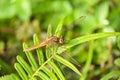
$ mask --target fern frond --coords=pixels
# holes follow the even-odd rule
[[[43,55],[42,50],[40,49],[36,49],[37,55],[37,59],[33,56],[32,52],[28,51],[25,52],[26,55],[29,63],[26,62],[21,56],[17,56],[17,61],[19,62],[15,64],[15,68],[19,74],[22,79],[23,80],[36,80],[40,78],[40,79],[45,80],[65,80],[65,78],[61,70],[57,65],[55,62],[57,61],[58,62],[63,63],[61,64],[65,65],[77,73],[81,76],[81,74],[73,64],[63,58],[56,54],[59,54],[57,53],[58,45],[53,45],[55,46],[46,46],[46,55]],[[57,31],[61,31],[64,18],[58,25],[58,26],[55,32],[57,33],[54,35],[59,36],[60,36],[60,32]],[[36,34],[33,37],[33,39],[34,45],[39,44],[39,40]],[[27,44],[24,43],[23,45],[23,49],[28,48]],[[48,35],[51,35],[52,31],[50,27],[49,29],[51,30],[48,30]],[[46,57],[46,61],[45,59],[44,57]],[[38,58],[38,63],[37,61]]]
[[[50,60],[54,57],[53,56],[51,57],[45,61],[42,65],[39,65],[41,66],[37,69],[36,70],[33,74],[29,79],[30,80],[32,80],[36,75],[42,68],[44,66],[50,61],[52,61]]]

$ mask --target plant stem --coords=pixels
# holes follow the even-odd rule
[[[29,80],[32,80],[36,74],[37,73],[41,70],[39,69],[43,69],[41,68],[48,63],[52,58],[53,60],[54,55],[53,55],[48,59],[46,59],[48,60],[44,62],[34,73],[30,78]]]
[[[90,46],[88,56],[86,63],[83,69],[83,74],[82,72],[83,76],[79,79],[81,80],[85,80],[87,75],[88,70],[89,70],[92,59],[93,55],[93,40],[90,42]]]

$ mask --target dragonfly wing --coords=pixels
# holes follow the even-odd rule
[[[63,57],[78,67],[81,68],[80,64],[73,58],[71,57],[73,56],[68,55],[70,54],[64,53],[60,55]]]

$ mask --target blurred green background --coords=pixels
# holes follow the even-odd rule
[[[39,37],[41,41],[45,40],[47,29],[49,24],[51,24],[52,25],[53,33],[56,28],[57,25],[62,18],[66,16],[64,23],[63,29],[62,33],[66,40],[69,40],[86,34],[102,32],[119,32],[120,30],[120,0],[45,0],[0,0],[0,76],[11,73],[15,71],[13,66],[16,61],[16,57],[18,54],[24,56],[22,45],[23,42],[30,43],[28,44],[33,45],[32,41],[32,37],[35,32]],[[91,80],[98,79],[108,72],[115,69],[119,69],[120,67],[114,65],[114,59],[118,58],[120,56],[120,52],[118,47],[116,44],[116,37],[112,37],[110,38],[106,38],[94,41],[94,52],[92,62],[88,76],[88,79]],[[87,58],[87,56],[89,45],[88,43],[85,43],[74,47],[68,51],[66,52],[68,53],[77,61],[83,66]],[[83,16],[84,18],[80,17]]]

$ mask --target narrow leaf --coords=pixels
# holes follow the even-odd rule
[[[55,32],[55,36],[60,37],[61,31],[63,25],[64,19],[65,21],[65,16],[60,22],[57,27]]]
[[[64,44],[58,48],[57,52],[60,53],[61,53],[70,48],[74,46],[88,41],[97,39],[111,36],[120,36],[120,33],[118,32],[107,32],[103,33],[99,33],[91,34],[80,37],[73,39]]]
[[[56,54],[54,59],[66,66],[74,71],[81,76],[82,76],[82,75],[74,65],[63,58],[58,55],[57,56]]]
[[[113,71],[109,73],[99,80],[109,80],[111,78],[115,77],[119,77],[120,75],[120,71]]]
[[[43,80],[50,80],[48,76],[42,72],[37,72],[39,73],[35,74]]]
[[[23,58],[21,56],[17,56],[17,60],[23,68],[24,68],[27,73],[27,74],[31,76],[33,73],[33,71]]]
[[[39,67],[38,66],[31,52],[30,51],[26,51],[25,53],[31,65],[33,70],[35,70]],[[28,45],[24,43],[23,45],[23,49],[28,48],[27,46]]]
[[[49,24],[47,32],[47,38],[51,37],[52,35],[53,37],[52,33],[52,29],[51,24]],[[46,57],[47,59],[51,56],[50,51],[50,50],[49,46],[46,46]]]
[[[88,70],[89,70],[91,63],[93,55],[93,40],[92,42],[91,40],[90,45],[88,56],[87,60],[84,67],[83,68],[83,73],[82,71],[83,76],[79,79],[82,80],[86,80]]]
[[[54,72],[52,72],[47,68],[44,66],[43,65],[42,69],[44,72],[45,73],[50,77],[50,80],[58,80],[55,74],[52,73]]]
[[[65,80],[65,78],[62,73],[60,69],[58,68],[56,64],[51,61],[48,62],[48,63],[52,68],[56,74],[60,79],[61,80]]]
[[[28,80],[28,77],[23,69],[19,63],[15,63],[15,68],[22,79],[23,80]]]
[[[52,28],[50,23],[48,26],[47,34],[47,38],[52,36]]]
[[[43,53],[41,48],[37,48],[36,50],[38,58],[39,64],[40,65],[44,63],[44,58]],[[33,42],[34,40],[34,45],[39,44],[39,40],[36,34],[34,34],[33,40],[34,38]]]

